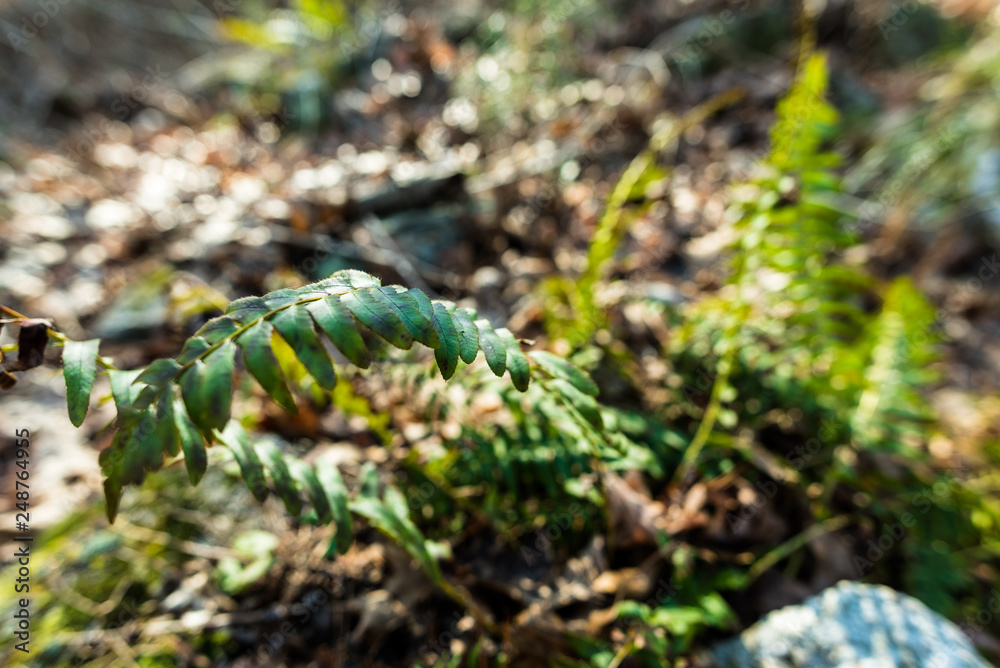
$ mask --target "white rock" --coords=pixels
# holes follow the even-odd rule
[[[916,599],[885,586],[843,581],[796,606],[789,606],[773,612],[737,637],[715,647],[712,652],[716,668],[987,668],[988,664],[978,655],[969,640],[956,625],[931,610]]]

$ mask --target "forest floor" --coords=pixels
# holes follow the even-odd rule
[[[741,95],[681,132],[615,255],[607,295],[621,342],[640,357],[671,336],[664,323],[623,296],[674,307],[719,291],[728,270],[725,251],[734,234],[726,218],[731,187],[747,178],[767,151],[776,102],[793,81],[796,40],[789,7],[782,3],[639,3],[613,21],[566,34],[547,20],[465,4],[445,19],[420,9],[379,15],[375,36],[350,55],[328,88],[281,90],[288,78],[253,82],[276,63],[266,50],[195,40],[139,28],[121,45],[105,44],[112,22],[88,5],[67,5],[13,60],[6,76],[0,153],[0,302],[28,316],[49,318],[68,338],[102,338],[102,353],[126,369],[176,354],[184,340],[235,298],[308,283],[350,266],[475,308],[541,349],[563,346],[546,338],[545,307],[536,287],[550,275],[578,275],[611,191],[623,170],[664,122],[680,123],[695,107],[740,86]],[[330,529],[292,523],[274,498],[261,506],[227,473],[213,470],[197,489],[179,489],[179,466],[128,492],[117,524],[105,525],[97,453],[110,443],[111,402],[94,407],[80,431],[68,424],[57,354],[50,351],[49,372],[23,376],[0,405],[0,424],[33,431],[33,529],[59,529],[38,552],[54,561],[39,576],[65,607],[36,621],[53,639],[64,626],[52,666],[104,660],[122,665],[414,665],[467,650],[478,634],[472,617],[438,592],[400,549],[367,528],[345,556],[326,560]],[[935,466],[962,474],[1000,434],[1000,295],[995,242],[975,216],[955,215],[933,227],[900,224],[902,206],[850,251],[880,280],[908,274],[939,310],[946,338],[942,379],[928,397],[941,419],[941,437],[930,444]],[[612,623],[618,601],[662,596],[671,578],[648,540],[621,541],[610,564],[600,532],[583,544],[523,553],[533,534],[506,537],[470,515],[449,542],[456,559],[447,568],[504,623],[503,636],[481,642],[486,655],[501,649],[524,666],[570,650],[564,632],[607,638],[617,652],[627,639]],[[880,119],[919,108],[931,67],[905,65],[911,46],[894,46],[883,30],[894,10],[831,1],[819,24],[819,47],[828,53],[834,101],[845,121],[836,146],[851,165],[866,149]],[[306,404],[294,419],[258,397],[243,399],[260,417],[259,430],[355,470],[364,461],[397,466],[434,439],[409,394],[366,374],[353,388],[369,407],[354,414]],[[624,510],[617,520],[640,534],[647,514],[664,514],[702,560],[740,563],[747,544],[776,546],[793,535],[806,493],[764,507],[749,534],[736,535],[719,509],[751,484],[728,478],[703,481],[697,495],[626,472],[607,490]],[[740,619],[698,636],[696,649],[843,578],[859,579],[852,549],[870,536],[858,528],[813,540],[808,568],[794,578],[772,570],[727,601]],[[618,407],[655,403],[668,370],[662,362],[639,369],[630,388],[604,383],[602,399]],[[975,3],[950,3],[956,18],[927,23],[942,34],[967,31],[981,10]],[[0,550],[11,550],[16,500],[0,498]],[[241,535],[265,567],[249,585],[235,582],[252,568],[232,544]],[[4,440],[0,485],[13,490],[13,444]],[[100,75],[121,55],[131,63],[132,79]],[[1000,644],[986,628],[974,641],[998,657]],[[465,408],[484,420],[497,408],[486,401]],[[551,17],[569,16],[569,9],[553,3]]]

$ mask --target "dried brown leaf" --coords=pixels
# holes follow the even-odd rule
[[[47,321],[38,319],[20,321],[21,328],[18,339],[18,356],[16,360],[4,362],[3,367],[5,371],[24,371],[41,365],[44,361],[44,356],[48,341],[48,331],[50,326]]]

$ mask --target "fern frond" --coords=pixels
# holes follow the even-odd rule
[[[736,348],[751,367],[771,348],[809,350],[816,356],[855,340],[864,327],[863,297],[872,289],[872,280],[862,272],[839,263],[839,255],[856,241],[847,226],[854,213],[841,202],[841,179],[835,170],[840,158],[822,148],[837,120],[836,110],[825,100],[827,79],[824,56],[813,53],[804,62],[788,94],[777,104],[777,119],[771,131],[772,149],[761,165],[762,176],[734,190],[734,228],[738,238],[734,246],[733,271],[719,298],[694,303],[685,314],[686,324],[677,342],[683,348],[702,340],[718,355],[725,349]]]
[[[783,319],[788,329],[803,323],[814,350],[849,339],[861,321],[857,303],[860,294],[871,285],[862,273],[836,264],[838,254],[855,242],[846,225],[853,214],[837,203],[841,187],[839,176],[832,170],[839,164],[839,156],[821,150],[838,117],[835,109],[825,99],[827,84],[825,58],[814,53],[805,62],[790,91],[778,104],[776,122],[771,131],[772,149],[764,164],[769,173],[756,183],[759,198],[747,203],[736,227],[741,236],[734,280],[740,297],[761,285],[768,286],[752,309],[750,318]],[[840,305],[836,311],[828,305]],[[783,303],[792,309],[778,307]]]
[[[813,53],[804,61],[792,87],[777,105],[777,119],[770,131],[772,149],[767,162],[782,172],[811,171],[835,166],[840,161],[834,154],[822,153],[820,149],[825,139],[829,137],[838,119],[837,111],[825,100],[828,84],[825,58],[820,54]]]
[[[310,464],[284,451],[276,444],[267,440],[254,441],[238,422],[232,421],[216,437],[231,451],[246,484],[257,499],[263,501],[272,493],[280,499],[289,515],[296,520],[304,518],[307,507],[311,506],[316,520],[323,524],[334,523],[335,531],[327,555],[346,553],[353,541],[352,515],[363,518],[409,552],[437,584],[441,578],[440,570],[425,544],[425,540],[409,517],[409,506],[393,486],[386,486],[383,496],[379,498],[377,474],[371,466],[363,470],[357,492],[353,499],[337,466],[324,460]],[[368,477],[374,477],[374,483]]]
[[[678,444],[644,418],[629,417],[594,400],[598,389],[583,371],[566,361],[542,350],[528,353],[536,380],[524,394],[484,373],[466,374],[460,382],[462,402],[450,401],[425,383],[423,393],[433,395],[425,404],[419,397],[416,405],[423,405],[429,422],[436,417],[453,428],[433,428],[433,446],[414,448],[414,462],[424,476],[462,502],[473,501],[477,512],[484,513],[503,535],[513,537],[530,528],[539,517],[565,522],[567,509],[579,503],[596,509],[604,505],[598,475],[605,470],[642,470],[660,478],[677,461]],[[479,399],[487,399],[490,420],[483,420]]]
[[[708,442],[728,404],[736,398],[736,386],[729,377],[762,376],[764,388],[803,410],[822,410],[819,405],[808,405],[813,397],[828,397],[850,407],[854,386],[841,393],[830,393],[830,358],[850,357],[853,346],[860,340],[870,319],[863,308],[875,282],[864,272],[841,262],[841,255],[856,241],[848,225],[854,215],[843,199],[838,156],[823,149],[837,120],[836,110],[826,101],[827,77],[824,56],[813,53],[804,59],[788,94],[777,104],[777,119],[771,131],[772,146],[755,179],[734,190],[735,200],[730,210],[736,235],[731,276],[718,294],[685,307],[682,327],[670,344],[679,359],[689,354],[709,359],[712,393],[704,409],[692,405],[692,414],[701,414],[701,424],[677,474],[682,477],[690,470],[701,446]]]
[[[893,282],[886,292],[882,311],[871,325],[870,363],[863,373],[864,382],[850,425],[856,446],[865,449],[905,450],[912,436],[921,434],[933,418],[920,390],[937,378],[932,366],[939,358],[937,347],[939,337],[933,328],[937,313],[908,278],[902,277]]]

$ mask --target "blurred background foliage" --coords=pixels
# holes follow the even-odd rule
[[[328,561],[332,530],[309,517],[293,523],[275,500],[259,506],[240,485],[236,464],[215,448],[209,477],[193,489],[174,465],[125,497],[121,523],[109,528],[95,490],[37,539],[32,564],[33,665],[677,665],[768,612],[845,578],[890,584],[963,626],[986,657],[1000,658],[1000,620],[978,621],[1000,576],[1000,305],[995,258],[1000,245],[1000,13],[986,2],[580,2],[565,0],[454,3],[221,0],[77,0],[48,4],[19,0],[1,9],[0,195],[3,304],[109,340],[123,369],[176,353],[177,344],[236,297],[304,284],[342,268],[358,268],[456,300],[589,371],[600,394],[587,414],[567,416],[567,404],[533,388],[523,395],[477,368],[445,385],[414,357],[381,354],[372,372],[337,371],[348,380],[325,392],[287,352],[282,361],[301,405],[296,419],[269,409],[249,385],[238,389],[246,427],[287,454],[336,461],[353,493],[376,498],[380,484],[402,490],[407,515],[473,606],[433,588],[436,578],[409,563],[416,548],[359,521],[350,553]],[[105,411],[84,427],[89,455],[108,442]],[[17,604],[9,590],[0,599],[5,620]],[[0,629],[4,652],[14,645],[6,621]],[[176,171],[177,188],[155,180]]]

